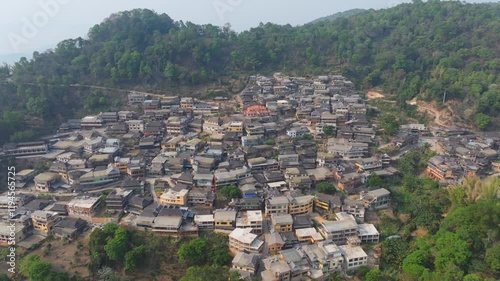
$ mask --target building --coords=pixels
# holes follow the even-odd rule
[[[30,235],[31,233],[26,226],[22,223],[11,223],[3,221],[0,221],[0,246],[6,247],[9,246],[9,242],[14,240],[16,244],[20,242]]]
[[[354,218],[350,219],[346,219],[335,221],[327,221],[323,222],[319,228],[320,233],[327,239],[332,240],[335,244],[340,245],[345,245],[348,237],[358,237],[358,229],[357,224]]]
[[[45,192],[49,192],[56,188],[60,186],[61,180],[61,178],[59,174],[50,172],[45,172],[47,173],[42,173],[38,175],[34,178],[35,186],[36,190],[38,191]]]
[[[83,175],[79,179],[79,184],[81,188],[88,188],[105,185],[119,181],[121,179],[120,170],[115,167],[109,167],[102,170],[94,170]]]
[[[317,193],[315,199],[314,203],[314,207],[315,211],[320,211],[333,212],[336,208],[340,208],[341,204],[341,201],[339,196],[326,194],[324,193]]]
[[[220,209],[214,211],[214,215],[215,229],[221,230],[225,231],[232,230],[235,228],[237,212],[235,210],[227,209]]]
[[[82,219],[90,220],[100,205],[101,202],[100,197],[94,197],[82,196],[80,197],[76,197],[70,201],[67,205],[69,215],[84,218]]]
[[[344,259],[342,255],[342,252],[338,246],[333,243],[324,241],[325,242],[318,242],[317,244],[309,245],[304,245],[300,248],[305,255],[305,257],[311,266],[311,277],[315,279],[319,279],[323,276],[327,276],[333,272],[340,272],[342,269]]]
[[[129,131],[134,132],[144,132],[145,127],[144,122],[143,120],[130,120],[126,122],[128,124],[129,130]]]
[[[266,200],[265,209],[265,215],[268,217],[272,215],[273,214],[288,214],[289,200],[286,196],[274,196],[271,198]]]
[[[229,249],[234,253],[241,251],[245,251],[251,253],[259,253],[263,250],[264,241],[258,239],[256,234],[253,234],[251,229],[235,228],[229,235]]]
[[[343,204],[341,207],[342,212],[353,215],[355,218],[361,220],[359,221],[364,221],[365,207],[363,200],[359,200],[345,199]]]
[[[133,191],[131,190],[121,190],[117,191],[115,190],[106,197],[106,211],[109,213],[120,213],[124,211],[127,205],[129,199],[133,193]]]
[[[309,242],[313,244],[324,240],[323,236],[313,227],[309,227],[309,228],[296,229],[295,231],[295,235],[296,235],[299,242]]]
[[[239,217],[236,218],[236,228],[238,228],[251,229],[252,233],[257,234],[261,234],[262,232],[262,228],[263,220],[262,211],[258,210],[256,210],[252,211],[240,212]]]
[[[252,105],[243,111],[243,113],[245,116],[246,117],[254,118],[258,117],[262,117],[269,116],[270,114],[269,110],[264,106],[260,105]]]
[[[439,181],[446,180],[457,181],[461,176],[462,172],[460,167],[456,161],[452,157],[439,155],[433,157],[429,160],[427,169],[426,170],[427,175]]]
[[[56,223],[52,229],[52,234],[56,237],[63,238],[67,238],[71,240],[75,238],[84,232],[88,225],[86,221],[80,218],[71,218],[63,218]]]
[[[179,191],[176,191],[172,189],[167,190],[169,191],[163,193],[160,197],[159,199],[159,203],[163,205],[174,205],[183,206],[187,205],[189,189],[183,189]]]
[[[227,127],[227,131],[230,132],[243,132],[243,122],[237,121],[232,121]]]
[[[142,104],[145,100],[145,96],[143,94],[135,93],[134,94],[133,92],[128,94],[128,98],[129,104]]]
[[[232,261],[232,265],[231,268],[237,271],[242,278],[250,278],[255,277],[256,271],[257,273],[259,262],[259,256],[255,254],[248,253],[242,252],[238,252]]]
[[[257,157],[259,158],[247,159],[248,165],[252,173],[260,172],[265,171],[271,171],[278,170],[279,168],[279,164],[277,160],[273,159],[267,159],[263,157]]]
[[[212,230],[214,229],[215,221],[213,213],[208,215],[195,215],[194,220],[195,224],[197,225],[200,230]]]
[[[305,196],[300,196],[289,198],[289,205],[288,210],[290,215],[297,215],[309,213],[313,212],[313,205],[315,197],[310,195],[303,195]]]
[[[344,258],[344,268],[347,270],[352,270],[360,267],[361,266],[366,266],[367,264],[367,255],[361,247],[357,246],[343,245],[344,246],[339,246],[340,249]]]
[[[32,142],[28,143],[9,143],[4,145],[3,147],[3,151],[5,155],[12,156],[23,156],[38,155],[47,154],[49,151],[49,147],[46,143],[42,142]]]
[[[274,230],[278,232],[292,232],[293,230],[293,217],[289,214],[280,213],[276,213],[271,215],[271,220],[273,227]]]
[[[360,197],[360,199],[364,201],[365,205],[365,207],[372,209],[376,209],[385,208],[389,207],[391,200],[390,196],[390,192],[386,189],[385,188],[382,188],[378,189],[366,192],[361,192]]]
[[[378,243],[379,241],[379,233],[378,231],[373,224],[358,224],[358,236],[361,242],[372,243]]]
[[[279,259],[278,256],[273,256],[263,259],[263,263],[266,270],[262,271],[260,276],[262,281],[291,281],[291,269],[288,263]]]
[[[103,121],[100,117],[94,116],[87,116],[81,119],[81,127],[84,128],[99,128],[103,126]]]
[[[58,214],[54,212],[49,212],[40,210],[36,210],[31,214],[32,224],[35,230],[39,232],[43,235],[48,235],[59,218]]]

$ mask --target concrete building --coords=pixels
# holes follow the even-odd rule
[[[229,235],[229,249],[234,253],[241,251],[245,251],[251,253],[260,253],[262,250],[265,241],[260,240],[256,234],[251,233],[252,229],[235,228]]]

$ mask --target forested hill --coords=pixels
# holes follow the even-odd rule
[[[334,21],[341,18],[345,18],[362,13],[363,12],[367,10],[361,9],[352,9],[343,12],[339,12],[328,16],[319,18],[311,22],[312,24],[317,23],[324,21]]]
[[[67,116],[78,103],[69,96],[70,88],[63,86],[77,83],[126,88],[166,89],[183,85],[202,85],[214,81],[229,81],[228,77],[241,77],[250,74],[280,71],[301,75],[327,73],[342,73],[356,82],[359,88],[378,87],[397,97],[400,103],[419,95],[427,100],[440,100],[445,90],[448,98],[468,103],[470,109],[467,113],[472,118],[477,115],[497,118],[500,111],[500,89],[496,86],[500,81],[500,4],[463,4],[457,1],[444,1],[429,0],[425,3],[418,1],[383,10],[369,10],[353,16],[299,26],[264,24],[238,34],[227,26],[197,25],[189,22],[175,21],[165,14],[160,15],[148,10],[135,10],[113,14],[103,22],[91,28],[86,39],[79,38],[62,41],[53,51],[34,54],[32,59],[22,59],[12,67],[10,75],[5,67],[0,70],[0,80],[11,76],[8,83],[0,88],[0,99],[8,101],[3,106],[22,108],[30,114],[47,118],[57,112]]]

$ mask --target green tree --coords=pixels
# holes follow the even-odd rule
[[[126,229],[121,228],[117,228],[114,235],[113,239],[109,240],[104,247],[104,249],[109,259],[115,261],[123,261],[128,249],[129,234]]]
[[[220,189],[220,194],[222,194],[225,198],[229,199],[238,198],[242,198],[242,192],[238,187],[233,185],[228,185],[230,186],[226,186]]]
[[[331,194],[335,193],[335,188],[332,182],[324,181],[317,184],[316,185],[316,190],[323,193]]]
[[[146,252],[146,247],[143,245],[136,247],[127,253],[125,256],[124,270],[128,272],[135,270],[140,263],[141,265],[141,262],[145,256]]]
[[[371,175],[368,179],[367,183],[369,187],[380,187],[380,188],[384,187],[384,182],[379,176],[375,175]]]
[[[484,130],[490,125],[491,121],[491,117],[490,117],[487,115],[482,113],[478,113],[475,117],[475,123],[477,127],[481,130]]]
[[[486,250],[486,259],[485,257],[486,262],[490,268],[491,271],[496,274],[500,274],[500,244],[498,244]]]
[[[364,280],[367,281],[381,281],[382,279],[382,274],[380,270],[378,269],[371,269],[366,275]]]
[[[207,258],[207,246],[205,241],[201,238],[196,238],[186,243],[185,243],[179,248],[178,252],[179,260],[186,263],[190,265],[202,265],[206,262]]]
[[[187,269],[186,273],[179,281],[204,281],[208,280],[213,281],[229,281],[229,269],[226,267],[211,266],[207,266],[199,267],[195,266]]]
[[[323,127],[323,131],[326,136],[333,136],[334,132],[335,134],[335,129],[334,127],[330,125],[327,125]]]
[[[394,115],[390,113],[384,113],[380,118],[380,127],[384,130],[384,134],[391,136],[396,134],[398,132],[400,124],[397,117]]]

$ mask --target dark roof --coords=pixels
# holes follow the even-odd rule
[[[69,218],[64,218],[62,219],[53,226],[56,228],[71,228],[76,229],[81,228],[81,227],[86,225],[88,223],[84,220],[79,218],[71,218],[67,217]]]
[[[24,206],[25,208],[33,210],[41,210],[43,209],[52,203],[52,201],[51,200],[41,199],[35,199],[25,205]]]

